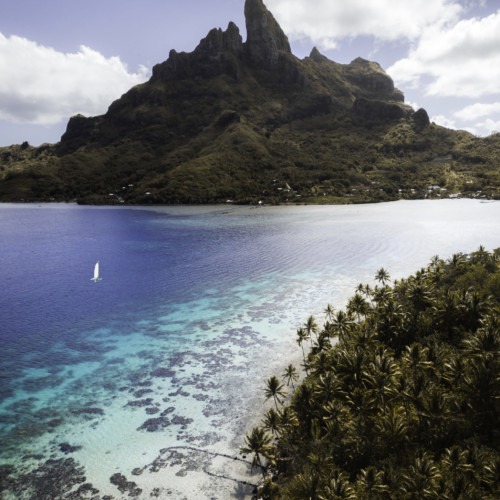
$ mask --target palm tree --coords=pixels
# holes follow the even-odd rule
[[[384,286],[390,281],[390,276],[387,270],[385,270],[382,266],[377,272],[375,276],[375,279],[381,283],[383,287]]]
[[[399,493],[402,493],[401,498],[438,498],[436,488],[438,479],[442,476],[435,464],[430,453],[424,452],[418,454],[414,459],[413,463],[405,473],[403,473],[402,479],[403,479]]]
[[[319,330],[318,324],[317,324],[315,319],[312,315],[308,317],[308,318],[304,325],[304,327],[307,332],[308,337],[312,340],[312,333],[317,334]]]
[[[472,356],[479,357],[485,357],[489,359],[499,359],[500,355],[500,316],[488,315],[481,322],[481,326],[477,331],[475,335],[468,336],[464,341],[464,347],[466,352]]]
[[[498,428],[499,418],[497,407],[500,392],[499,363],[498,359],[492,359],[485,356],[483,357],[475,357],[467,361],[466,366],[466,373],[463,380],[464,392],[467,398],[475,428],[487,437],[489,441],[493,441],[494,430]]]
[[[327,323],[324,328],[319,334],[317,338],[317,343],[316,348],[318,352],[324,351],[331,347],[330,339],[332,336],[332,323]]]
[[[434,369],[433,362],[428,361],[429,351],[428,347],[422,348],[421,344],[417,343],[407,346],[402,355],[402,363],[404,367],[410,370],[412,377],[414,377],[419,373],[424,373],[425,371]]]
[[[372,397],[380,410],[384,410],[387,402],[397,394],[397,387],[396,382],[401,373],[392,355],[384,348],[380,353],[376,354],[373,358],[364,374],[364,382],[366,390]]]
[[[442,264],[442,262],[438,255],[435,255],[431,258],[430,263],[430,268],[435,270],[438,267]]]
[[[347,390],[353,389],[361,386],[364,379],[364,375],[367,361],[367,354],[364,348],[358,347],[357,346],[353,348],[346,348],[339,350],[335,358],[335,371],[338,376]]]
[[[460,253],[453,254],[451,258],[447,260],[447,262],[452,268],[456,269],[462,266],[466,260],[464,254],[459,252]]]
[[[406,410],[401,406],[394,406],[391,410],[379,415],[375,422],[375,433],[377,437],[377,442],[379,450],[384,454],[401,450],[404,443],[409,440],[409,435],[410,429],[408,416]]]
[[[301,473],[295,476],[289,485],[286,492],[286,498],[291,498],[313,500],[318,500],[318,491],[320,487],[321,478],[317,470],[308,470],[306,473]]]
[[[327,304],[327,306],[324,311],[325,315],[325,317],[330,323],[333,319],[334,312],[334,308],[331,304]]]
[[[280,415],[274,408],[270,408],[265,414],[263,420],[263,425],[265,429],[271,431],[274,437],[278,434],[280,427]]]
[[[352,319],[347,313],[340,309],[336,314],[332,323],[332,328],[334,333],[339,339],[341,342],[350,331],[353,325]]]
[[[488,309],[490,305],[490,298],[484,298],[477,290],[469,289],[464,294],[462,303],[464,311],[464,323],[468,330],[474,331],[479,327],[482,317]]]
[[[271,437],[266,433],[264,429],[255,426],[250,433],[245,436],[245,445],[240,449],[240,453],[244,454],[253,453],[254,457],[252,463],[252,468],[256,465],[260,467],[263,476],[265,479],[265,468],[262,463],[262,457],[269,457],[272,449],[271,445]]]
[[[363,317],[369,313],[370,307],[368,303],[365,298],[358,293],[354,293],[356,294],[348,301],[347,310],[350,313],[357,316],[357,321],[360,322]]]
[[[460,330],[463,325],[464,313],[464,308],[460,301],[459,294],[455,291],[446,289],[444,293],[436,303],[434,307],[436,315],[436,321],[439,326],[447,335],[447,341],[454,342],[456,337],[458,337]]]
[[[302,349],[304,366],[306,370],[306,374],[307,372],[307,364],[305,356],[304,348],[303,344],[305,340],[307,340],[308,336],[307,332],[303,327],[299,327],[297,330],[297,343]]]
[[[361,498],[366,498],[370,499],[375,498],[383,498],[383,494],[389,492],[389,487],[383,482],[383,472],[377,470],[374,466],[369,466],[368,468],[362,469],[357,481],[357,489],[361,494]]]
[[[285,406],[278,411],[279,419],[280,426],[282,431],[287,431],[298,424],[297,416],[294,411],[290,406]]]
[[[326,350],[320,350],[313,356],[310,363],[310,367],[313,371],[314,375],[318,376],[319,375],[323,374],[331,369],[331,358]]]
[[[355,292],[364,295],[367,299],[371,299],[373,292],[373,290],[371,286],[367,284],[363,286],[363,283],[360,283],[356,288]]]
[[[297,381],[299,377],[298,376],[296,368],[291,364],[289,364],[285,370],[286,371],[282,374],[284,379],[287,383],[287,388],[291,382],[292,388],[293,389],[295,389],[294,385],[294,381]]]
[[[441,461],[441,469],[445,477],[448,490],[451,498],[472,498],[472,496],[467,494],[467,488],[469,484],[473,482],[473,475],[474,477],[473,466],[469,460],[469,453],[456,445],[446,449]]]
[[[328,373],[321,374],[317,382],[313,388],[314,392],[318,395],[318,405],[320,398],[324,400],[326,404],[334,399],[335,395],[340,392],[340,385],[338,380],[335,375],[331,372],[326,372]]]
[[[490,258],[490,256],[483,245],[480,245],[478,249],[470,255],[473,262],[479,262],[483,263],[487,262]]]
[[[353,487],[351,486],[348,475],[345,473],[336,471],[330,481],[321,492],[319,496],[319,500],[355,500],[358,498]]]
[[[302,425],[302,429],[309,435],[311,428],[311,421],[313,417],[312,412],[313,404],[313,390],[310,385],[306,383],[301,383],[295,392],[292,399],[292,408],[297,416],[298,422]]]
[[[273,375],[266,382],[266,386],[264,390],[266,396],[266,400],[272,397],[274,400],[277,411],[278,408],[278,402],[282,403],[279,399],[279,396],[285,396],[285,392],[283,389],[284,386],[282,385],[277,377]]]
[[[394,349],[398,355],[407,343],[405,323],[407,320],[407,316],[399,301],[392,298],[377,306],[373,314],[369,315],[370,320],[374,321],[379,340]]]
[[[431,306],[433,302],[433,290],[431,286],[426,282],[422,280],[413,280],[410,285],[408,289],[408,295],[410,299],[411,303],[416,311],[420,312],[424,311],[427,307]]]

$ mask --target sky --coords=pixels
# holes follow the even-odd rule
[[[32,145],[58,142],[71,116],[79,113],[89,117],[104,114],[111,103],[133,86],[148,80],[153,66],[167,59],[170,50],[191,52],[213,27],[225,29],[230,21],[236,22],[245,41],[244,0],[61,0],[2,0],[0,4],[0,146],[28,142]],[[263,0],[289,38],[293,53],[300,58],[307,57],[315,45],[328,59],[346,64],[358,57],[378,62],[391,77],[405,96],[405,101],[416,109],[423,107],[435,123],[451,128],[467,130],[480,137],[500,131],[500,0]]]

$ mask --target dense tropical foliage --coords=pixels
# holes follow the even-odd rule
[[[456,254],[446,261],[435,256],[427,266],[408,278],[392,283],[388,272],[381,268],[376,275],[377,285],[360,285],[344,310],[335,311],[331,305],[325,309],[325,324],[320,329],[312,316],[298,331],[297,342],[304,350],[305,379],[283,399],[292,370],[290,366],[285,371],[282,384],[275,376],[267,382],[266,397],[274,399],[260,426],[249,433],[244,453],[255,453],[255,464],[261,466],[265,478],[259,492],[260,497],[274,499],[500,499],[500,377],[500,249],[490,252],[481,247],[471,254]]]

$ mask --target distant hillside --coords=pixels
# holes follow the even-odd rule
[[[0,201],[78,200],[83,203],[153,203],[270,202],[362,202],[410,197],[443,196],[458,193],[471,196],[500,197],[500,133],[481,140],[464,131],[453,131],[430,123],[426,110],[414,110],[404,103],[404,97],[379,65],[359,58],[346,65],[332,62],[315,49],[303,61],[292,55],[286,35],[261,0],[245,0],[247,41],[243,42],[237,26],[230,22],[226,30],[212,29],[191,54],[172,50],[167,60],[155,66],[150,81],[134,87],[111,105],[105,115],[94,117],[72,116],[59,143],[34,148],[26,144],[0,149]]]

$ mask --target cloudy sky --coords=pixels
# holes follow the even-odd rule
[[[34,0],[2,0],[0,6],[0,146],[27,141],[33,145],[59,141],[70,116],[79,113],[89,116],[105,113],[109,105],[132,86],[148,79],[153,65],[166,60],[170,49],[191,52],[212,27],[226,28],[229,21],[235,21],[245,40],[244,0]],[[451,128],[464,129],[482,137],[500,129],[500,0],[263,0],[288,36],[295,56],[306,57],[314,45],[331,60],[346,64],[358,56],[379,62],[405,94],[406,101],[415,108],[424,107],[433,121]]]

